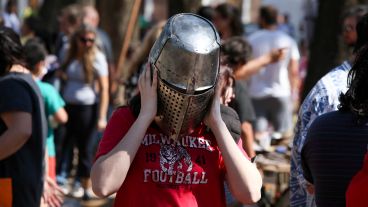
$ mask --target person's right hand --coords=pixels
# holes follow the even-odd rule
[[[48,176],[45,179],[44,184],[44,188],[41,203],[42,203],[41,206],[59,207],[62,206],[64,200],[63,196],[64,197],[63,191],[61,189],[53,179]]]
[[[225,87],[226,83],[224,76],[221,76],[221,74],[218,78],[215,89],[211,104],[203,120],[205,124],[206,125],[210,128],[213,129],[213,128],[218,126],[217,124],[221,121],[222,121],[221,111],[220,107],[221,101],[221,92],[224,87]]]
[[[149,63],[148,66],[147,66],[139,77],[138,86],[140,92],[141,100],[141,104],[140,115],[144,116],[152,121],[156,115],[157,111],[157,71],[155,70],[154,69],[152,83],[151,82],[151,71]]]

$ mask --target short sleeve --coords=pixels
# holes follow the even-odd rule
[[[249,160],[251,160],[247,153],[244,150],[242,146],[242,139],[239,139],[237,143],[236,143],[239,149],[245,157]],[[225,173],[226,171],[224,160],[221,154],[220,159],[220,169],[224,171]]]
[[[237,144],[238,147],[244,156],[249,160],[251,160],[251,159],[248,155],[243,148],[242,138],[241,140],[240,138]]]
[[[40,90],[45,93],[44,99],[45,101],[45,106],[49,115],[53,115],[63,107],[65,106],[65,103],[58,91],[52,86],[46,83],[42,83],[44,84],[44,88]]]
[[[94,67],[98,76],[100,77],[103,76],[107,76],[108,74],[108,66],[107,61],[105,56],[102,52],[98,51],[96,54],[95,60],[94,63]]]
[[[122,139],[128,131],[134,122],[135,118],[131,111],[129,107],[123,107],[118,109],[114,112],[107,125],[102,138],[99,144],[99,146],[96,155],[96,160],[101,156],[106,154],[112,150]]]
[[[291,50],[291,59],[295,60],[299,60],[300,58],[300,54],[296,43],[293,39],[292,41]]]
[[[20,82],[13,79],[9,79],[1,81],[0,82],[0,86],[1,90],[0,95],[0,113],[11,111],[19,111],[32,113],[32,102],[33,104],[31,95],[26,87],[23,86]]]

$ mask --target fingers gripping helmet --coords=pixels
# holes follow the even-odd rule
[[[213,96],[219,70],[220,39],[216,30],[210,22],[202,17],[194,14],[185,13],[183,14],[178,14],[170,18],[164,27],[162,32],[150,51],[149,62],[152,68],[158,69],[158,114],[162,117],[165,130],[172,139],[177,140],[181,135],[190,133],[202,120],[206,112],[210,101]]]

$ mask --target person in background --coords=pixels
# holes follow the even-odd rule
[[[59,27],[59,32],[57,40],[56,39],[55,54],[58,58],[58,62],[61,64],[65,61],[67,54],[68,49],[69,51],[69,44],[71,37],[76,30],[83,22],[83,15],[81,6],[77,4],[70,4],[62,9],[58,17]]]
[[[26,206],[33,207],[39,207],[44,187],[44,178],[45,142],[47,134],[47,124],[45,116],[43,100],[38,87],[25,67],[23,48],[22,47],[19,36],[11,29],[6,27],[0,27],[0,113],[0,205],[5,206],[22,207]]]
[[[39,18],[35,16],[30,16],[26,18],[25,18],[21,27],[21,41],[23,45],[25,45],[27,41],[33,39],[37,37],[37,34],[36,34],[39,29],[41,23]]]
[[[65,141],[63,145],[64,155],[62,158],[68,159],[66,154],[71,152],[66,149],[72,149],[75,145],[78,149],[78,164],[76,177],[72,192],[72,196],[79,197],[83,196],[83,200],[89,200],[92,195],[90,192],[90,171],[92,164],[94,152],[93,150],[94,142],[93,135],[94,130],[104,131],[107,121],[107,111],[109,94],[108,93],[108,68],[106,58],[102,52],[97,47],[95,42],[96,38],[96,32],[94,27],[82,24],[71,37],[70,47],[65,61],[61,68],[63,72],[62,76],[64,83],[62,94],[66,104],[66,109],[69,116],[69,120],[66,125],[66,130]]]
[[[4,26],[11,28],[18,34],[20,34],[20,29],[21,25],[17,12],[18,7],[17,9],[18,4],[17,0],[8,0],[5,7],[5,11],[3,12],[2,17],[4,22]]]
[[[215,9],[213,7],[207,6],[201,6],[197,11],[196,15],[197,13],[198,15],[203,17],[212,22],[213,22],[213,18],[215,17],[216,13]]]
[[[4,21],[3,17],[0,16],[0,26],[3,27],[4,25]]]
[[[240,16],[238,8],[228,3],[224,3],[219,5],[215,8],[209,7],[201,7],[197,12],[197,14],[211,21],[219,32],[223,42],[229,38],[234,37],[243,37],[244,33]],[[234,72],[234,76],[239,80],[247,80],[253,75],[257,73],[264,68],[267,64],[275,63],[285,58],[286,48],[275,48],[268,53],[256,58],[249,58],[246,64],[243,64],[242,67],[235,71]],[[225,35],[221,36],[222,32]]]
[[[290,37],[295,38],[295,31],[294,27],[289,20],[289,14],[280,14],[278,17],[278,25],[277,29],[281,31],[282,31],[290,36]]]
[[[49,65],[48,71],[43,78],[43,81],[47,82],[51,84],[62,94],[63,86],[64,88],[62,77],[63,71],[61,70],[61,66],[65,61],[70,45],[70,41],[73,34],[76,30],[82,23],[82,10],[79,4],[69,4],[61,9],[60,13],[57,18],[59,25],[58,24],[59,29],[55,43],[55,47],[51,50],[55,56],[51,56],[53,59],[53,63]],[[66,130],[64,125],[60,124],[55,130],[55,145],[56,149],[57,169],[57,181],[59,185],[63,188],[65,194],[68,194],[68,189],[64,188],[65,179],[64,178],[69,176],[67,172],[70,172],[72,165],[72,149],[64,148],[65,137]]]
[[[286,49],[285,58],[276,63],[267,65],[263,67],[256,73],[251,76],[248,81],[249,92],[256,112],[256,122],[254,123],[255,137],[258,140],[270,140],[270,138],[281,139],[290,136],[292,128],[292,107],[291,103],[295,100],[298,93],[298,62],[300,57],[296,42],[290,37],[282,32],[277,30],[277,16],[278,12],[273,6],[262,6],[259,11],[259,24],[262,29],[251,34],[247,39],[252,47],[253,58],[258,58],[275,50],[279,50]]]
[[[222,40],[225,40],[233,36],[243,36],[244,34],[243,23],[242,25],[241,19],[240,12],[238,8],[228,3],[222,3],[215,7],[215,10],[214,15],[212,19],[219,33]]]
[[[293,145],[291,152],[290,195],[290,201],[291,207],[303,206],[310,207],[315,206],[314,195],[314,191],[309,182],[304,179],[301,163],[301,151],[306,140],[307,131],[316,117],[328,112],[336,111],[340,102],[338,101],[339,94],[347,90],[347,79],[348,73],[351,68],[351,62],[354,58],[354,54],[352,52],[350,56],[339,66],[333,69],[318,81],[301,104],[298,115],[298,120],[296,124]],[[361,18],[366,14],[368,10],[366,6],[356,6],[358,7],[349,8],[345,13],[343,20],[343,36],[345,44],[358,51],[361,46],[368,42],[366,35],[368,31],[368,17]]]
[[[301,162],[305,179],[313,185],[316,206],[321,207],[346,207],[345,194],[349,184],[354,175],[362,168],[364,161],[364,157],[367,151],[368,141],[368,66],[367,62],[368,56],[368,45],[367,43],[358,50],[356,59],[348,75],[348,90],[340,95],[339,99],[340,103],[337,111],[327,113],[317,117],[310,126],[307,133],[306,140],[301,152]],[[362,18],[368,20],[368,15]],[[357,28],[361,25],[359,21]],[[362,207],[367,205],[366,202]]]
[[[111,43],[111,40],[108,34],[101,28],[99,26],[100,19],[98,11],[91,5],[87,5],[82,7],[83,17],[83,23],[91,26],[95,28],[96,30],[97,37],[96,38],[96,44],[97,46],[100,50],[106,57],[108,65],[109,75],[109,85],[110,103],[113,104],[112,100],[114,99],[113,95],[115,95],[117,89],[116,76],[116,72],[114,56]]]
[[[54,139],[54,133],[53,131],[57,124],[63,124],[67,122],[68,116],[64,108],[65,104],[58,91],[51,85],[41,81],[41,79],[45,72],[46,68],[46,61],[45,61],[47,53],[45,47],[36,39],[30,39],[24,47],[24,51],[27,69],[31,71],[33,78],[36,82],[41,92],[45,107],[45,116],[48,121],[48,130],[46,142],[47,160],[46,159],[47,166],[46,173],[47,171],[47,176],[44,183],[49,187],[44,189],[44,202],[52,204],[52,206],[61,206],[62,200],[62,194],[61,190],[56,183],[56,157]]]
[[[256,155],[254,149],[253,150],[254,136],[252,127],[252,123],[255,119],[255,114],[253,106],[251,100],[249,96],[248,90],[245,82],[239,80],[234,83],[235,87],[235,98],[229,102],[230,107],[234,108],[238,114],[240,118],[241,124],[241,137],[243,140],[243,149],[247,152],[248,156],[253,157]],[[240,69],[243,65],[247,63],[251,56],[251,46],[247,43],[245,39],[241,37],[232,37],[222,43],[221,54],[221,64],[229,67],[235,72]]]
[[[220,98],[223,82],[220,78],[219,87],[215,88],[219,70],[220,39],[215,29],[210,22],[199,16],[192,14],[178,14],[169,19],[160,36],[151,49],[148,66],[141,75],[138,82],[140,93],[131,102],[130,106],[118,108],[110,120],[102,138],[91,173],[94,193],[102,198],[117,192],[114,206],[161,206],[225,206],[224,189],[223,184],[226,178],[235,197],[243,203],[255,203],[260,197],[260,190],[262,183],[261,177],[255,165],[248,160],[239,144],[235,142],[221,117],[220,106]]]
[[[72,35],[75,31],[82,23],[82,12],[81,8],[79,4],[70,4],[61,9],[60,13],[57,18],[59,25],[58,23],[59,30],[55,42],[52,47],[53,48],[49,48],[52,54],[53,54],[57,57],[53,57],[53,64],[50,64],[51,67],[48,69],[48,73],[43,77],[43,80],[51,84],[61,93],[62,88],[61,77],[62,71],[58,69],[60,69],[60,67],[65,60],[70,46],[70,39]],[[56,143],[62,142],[61,138],[64,130],[60,127],[55,134]],[[49,42],[48,40],[44,42]],[[58,153],[59,149],[57,151],[57,155]],[[61,157],[60,155],[56,157]]]

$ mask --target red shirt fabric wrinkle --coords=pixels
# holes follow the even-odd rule
[[[210,132],[206,132],[206,128],[203,124],[191,134],[176,142],[170,139],[156,128],[149,127],[143,139],[123,184],[118,191],[115,200],[115,206],[158,206],[162,207],[169,206],[191,207],[200,206],[226,206],[223,183],[225,174],[225,166],[218,146],[214,135]],[[124,107],[116,110],[110,120],[107,126],[97,152],[96,159],[112,150],[122,139],[136,119],[129,107]]]

